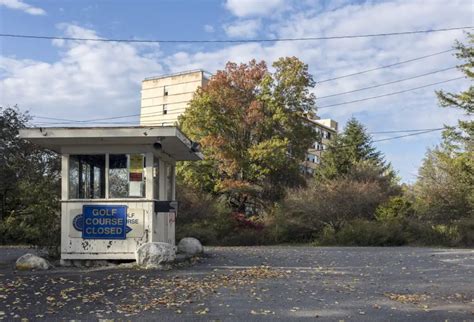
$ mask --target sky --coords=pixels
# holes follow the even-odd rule
[[[252,59],[265,60],[269,65],[279,57],[296,56],[306,63],[315,80],[320,81],[452,49],[455,40],[464,41],[467,35],[459,31],[380,37],[288,42],[239,43],[123,43],[59,40],[0,38],[0,106],[17,106],[35,117],[33,123],[51,127],[43,117],[81,120],[139,114],[140,106],[140,82],[146,77],[194,69],[203,69],[211,73],[224,68],[226,61],[245,63]],[[178,0],[170,1],[80,0],[0,0],[0,33],[85,38],[184,40],[230,40],[276,38],[295,38],[383,33],[470,26],[474,25],[473,2],[469,0],[393,0],[389,1],[303,0]],[[447,69],[460,64],[452,51],[427,58],[354,76],[318,83],[313,90],[316,96],[319,117],[336,119],[341,129],[349,118],[354,117],[363,123],[369,132],[414,129],[427,129],[456,124],[458,118],[468,118],[458,110],[439,107],[434,90],[457,92],[469,87],[468,80],[462,79],[389,96],[347,104],[327,106],[405,90],[463,76],[457,69]],[[398,172],[403,182],[413,182],[427,149],[440,143],[440,131],[405,138],[374,143]],[[330,97],[323,97],[442,70],[444,71],[388,85]],[[373,134],[374,141],[405,133],[385,134]],[[138,116],[119,120],[138,124]]]

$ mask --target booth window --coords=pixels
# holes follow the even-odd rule
[[[105,155],[70,155],[69,188],[69,198],[74,199],[92,199],[105,198]]]
[[[142,154],[109,154],[109,198],[145,197],[145,156]]]

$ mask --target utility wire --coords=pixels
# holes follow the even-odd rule
[[[137,117],[146,118],[163,115],[168,115],[183,113],[185,111],[179,111],[167,110],[169,111],[165,114],[161,111],[157,112],[144,113],[140,114],[134,114],[119,116],[114,117],[100,118],[84,120],[76,120],[68,119],[54,118],[39,116],[32,116],[33,118],[40,119],[46,119],[53,120],[64,121],[72,123],[90,123],[99,121],[119,119],[124,118]],[[68,123],[61,122],[57,122],[54,124],[66,124]]]
[[[394,130],[380,131],[368,132],[368,134],[383,134],[396,133],[411,132],[415,132],[432,131],[441,130],[445,128],[443,127],[439,128],[434,128],[416,129],[410,129],[398,130]]]
[[[257,39],[218,40],[179,40],[139,39],[117,39],[95,38],[64,37],[58,36],[46,36],[34,35],[1,33],[0,37],[2,37],[36,39],[59,40],[87,41],[106,42],[144,43],[247,43],[270,42],[306,41],[317,40],[351,39],[356,38],[381,37],[389,36],[404,35],[418,34],[453,31],[457,30],[470,29],[474,28],[473,26],[466,26],[462,27],[456,27],[435,29],[394,32],[370,34],[350,35],[326,36],[303,37],[299,38],[279,38]]]
[[[350,93],[376,88],[384,86],[401,82],[418,78],[450,70],[458,68],[456,67],[458,66],[454,66],[452,67],[446,68],[426,73],[406,78],[388,82],[375,85],[344,92],[337,93],[329,95],[321,96],[317,97],[317,99],[321,99],[338,96]]]
[[[423,56],[417,57],[403,61],[401,61],[396,63],[385,65],[370,69],[364,70],[357,72],[326,79],[318,81],[315,82],[317,83],[322,83],[326,82],[343,78],[349,77],[366,73],[382,69],[388,68],[399,65],[411,62],[416,61],[435,56],[454,51],[457,49],[448,49],[450,50],[446,50],[439,52]]]
[[[412,136],[415,136],[424,134],[441,130],[445,129],[443,128],[438,128],[436,129],[430,129],[423,131],[420,132],[407,134],[398,136],[381,139],[376,140],[372,140],[372,143],[394,140]],[[348,145],[336,146],[334,147],[328,146],[328,148],[324,150],[317,150],[320,152],[327,152],[331,150],[337,150],[342,148],[351,147],[355,146],[357,144],[351,144],[353,145]]]
[[[392,137],[381,139],[371,141],[373,142],[379,142],[386,141],[403,138],[406,137],[415,136],[432,132],[443,130],[445,128],[437,128],[439,129],[434,129],[413,133],[403,135]]]
[[[327,108],[337,106],[355,103],[384,97],[395,95],[420,89],[432,86],[449,82],[465,78],[466,77],[458,77],[451,79],[447,80],[429,84],[400,91],[388,93],[376,96],[368,97],[356,100],[343,102],[339,103],[322,106],[316,107],[319,109]]]

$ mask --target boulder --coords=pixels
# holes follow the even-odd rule
[[[176,250],[175,246],[167,243],[159,242],[152,242],[141,245],[137,250],[136,253],[136,258],[137,264],[146,268],[160,268],[161,264],[174,261],[176,257]]]
[[[188,256],[193,256],[198,255],[203,253],[203,247],[201,243],[198,239],[191,237],[188,237],[181,239],[179,243],[178,244],[178,252],[182,253]]]
[[[16,264],[16,269],[21,270],[46,270],[51,268],[52,266],[46,259],[30,253],[27,253],[17,259]]]

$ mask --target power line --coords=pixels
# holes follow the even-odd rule
[[[375,85],[367,87],[357,89],[349,91],[322,96],[317,97],[317,99],[321,99],[338,96],[350,93],[376,88],[384,86],[401,82],[418,78],[442,72],[449,70],[456,69],[457,65],[452,67],[446,68],[426,73],[406,78],[388,82]]]
[[[165,114],[162,111],[158,112],[143,113],[126,115],[112,117],[83,120],[64,119],[60,118],[55,118],[39,116],[33,116],[33,118],[42,119],[56,120],[61,121],[66,121],[64,122],[56,122],[51,124],[57,124],[80,123],[91,123],[99,121],[104,121],[118,119],[134,117],[146,118],[163,115],[168,115],[183,113],[185,111],[176,111],[170,110]],[[41,122],[44,123],[46,122]]]
[[[410,129],[398,130],[394,130],[380,131],[368,132],[368,134],[386,134],[392,133],[411,132],[418,132],[429,131],[433,130],[433,131],[437,130],[441,130],[445,128],[443,127],[439,128],[434,128],[416,129]]]
[[[465,77],[458,77],[451,79],[447,80],[429,84],[400,91],[388,93],[376,96],[368,97],[356,100],[343,102],[339,103],[333,104],[317,107],[319,109],[337,106],[355,103],[384,97],[390,96],[420,89],[440,84],[450,82],[456,80],[462,79]]]
[[[348,39],[392,36],[417,34],[452,31],[474,28],[473,26],[465,26],[463,27],[456,27],[435,29],[394,32],[371,34],[349,35],[327,36],[302,37],[298,38],[279,38],[257,39],[218,40],[170,40],[148,39],[117,39],[95,38],[66,37],[56,36],[47,36],[18,34],[10,34],[4,33],[0,34],[0,37],[19,38],[36,39],[59,40],[85,41],[106,42],[142,43],[245,43],[268,42],[277,42],[300,41],[323,40]]]
[[[442,130],[445,128],[439,128],[437,129],[433,129],[420,132],[407,134],[383,139],[373,140],[374,143],[377,142],[387,141],[397,139],[413,136],[415,136],[432,132]]]
[[[380,66],[375,68],[365,70],[349,74],[339,76],[322,80],[315,82],[318,83],[322,83],[326,82],[343,78],[349,77],[366,73],[382,69],[388,68],[399,65],[411,62],[416,61],[435,56],[439,55],[456,50],[457,49],[448,49],[450,50],[446,50],[439,52],[423,56],[417,57],[403,61],[387,65]]]
[[[441,130],[445,129],[443,128],[437,128],[435,129],[430,129],[423,131],[420,132],[407,134],[398,136],[381,139],[376,140],[372,140],[372,143],[394,140],[412,136],[415,136],[424,134]],[[352,147],[356,145],[357,144],[351,144],[353,145],[348,145],[336,146],[334,147],[328,146],[328,149],[322,150],[317,150],[320,152],[326,152],[331,150],[335,150],[348,147]]]

